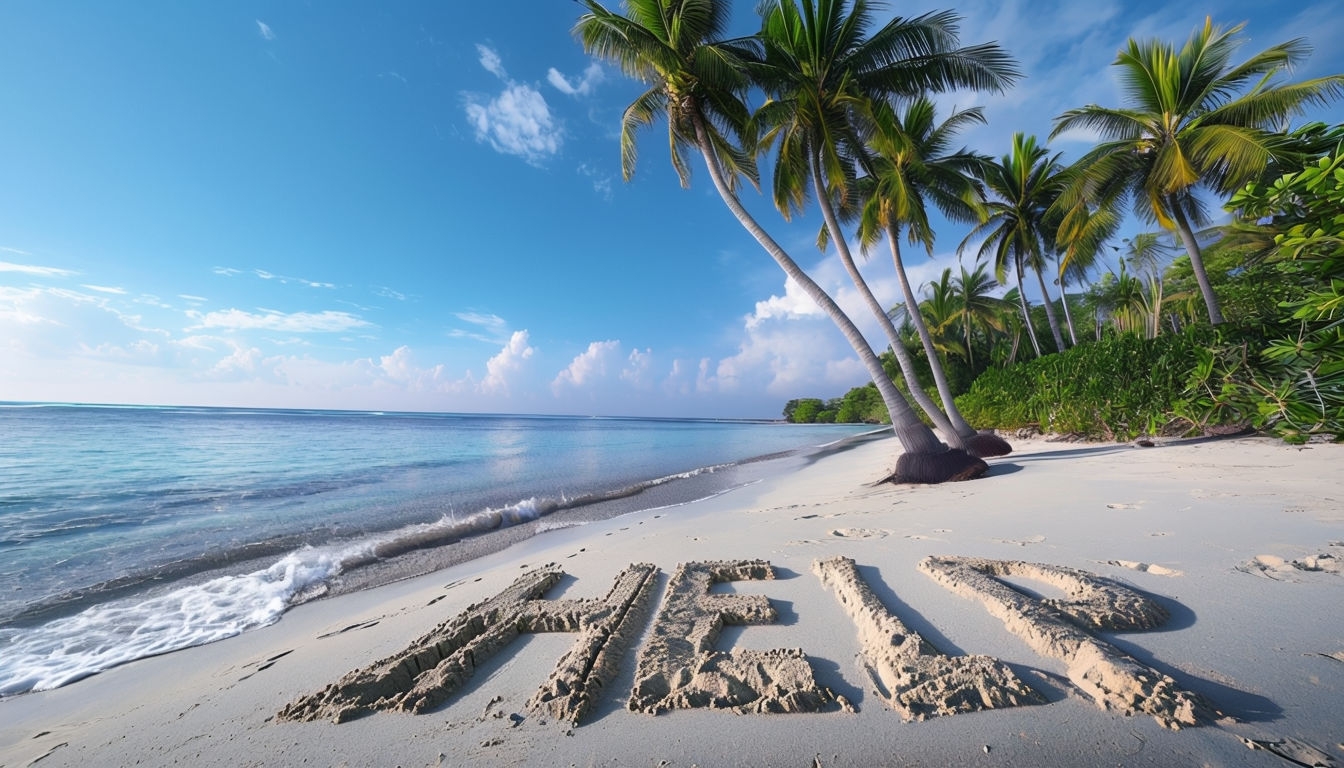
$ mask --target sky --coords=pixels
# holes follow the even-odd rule
[[[792,397],[838,397],[867,375],[837,330],[738,225],[697,165],[689,190],[681,188],[669,163],[665,126],[641,134],[638,168],[629,183],[621,178],[618,136],[621,111],[644,87],[585,55],[570,31],[582,8],[574,2],[504,0],[482,3],[135,2],[6,0],[0,14],[0,400],[414,411],[749,418],[777,418]],[[1129,36],[1183,42],[1207,15],[1221,25],[1248,23],[1237,60],[1284,40],[1304,36],[1317,50],[1294,78],[1344,72],[1344,18],[1334,0],[1279,6],[1270,2],[972,1],[951,5],[899,3],[902,16],[952,8],[962,16],[962,43],[998,42],[1017,59],[1025,77],[1008,93],[943,95],[940,111],[983,105],[990,122],[963,135],[966,146],[999,156],[1018,130],[1047,138],[1053,117],[1076,105],[1121,103],[1110,63]],[[884,343],[833,255],[816,250],[818,215],[784,221],[764,197],[748,188],[744,200],[757,218],[844,307],[879,349]],[[906,250],[911,278],[921,285],[956,264],[965,227],[940,223],[934,256]],[[884,305],[899,300],[890,257],[874,250],[863,271]],[[734,34],[754,32],[756,0],[741,0],[735,9]],[[1090,136],[1062,136],[1050,144],[1067,159],[1088,149]],[[1340,123],[1344,112],[1333,106],[1311,117]]]

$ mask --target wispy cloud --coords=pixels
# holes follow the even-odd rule
[[[32,265],[18,264],[0,261],[0,272],[13,272],[44,277],[64,277],[79,274],[72,270]],[[10,252],[23,253],[12,249],[2,249]]]
[[[214,328],[230,330],[263,330],[293,333],[337,333],[370,326],[369,322],[349,313],[328,310],[316,313],[304,312],[287,313],[263,309],[255,313],[237,309],[205,313],[189,309],[186,314],[198,324],[188,329]]]
[[[273,280],[282,284],[297,283],[313,288],[333,289],[337,288],[333,283],[314,281],[303,278],[278,275],[265,270],[256,269],[252,272],[258,277],[265,280]]]
[[[611,201],[613,197],[613,177],[585,163],[578,166],[577,172],[591,181],[594,191],[606,201]]]
[[[335,289],[336,285],[329,282],[314,281],[304,278],[280,275],[263,269],[251,269],[251,274],[263,280],[273,281],[283,284],[297,283],[312,288]],[[227,267],[216,267],[211,271],[217,275],[231,277],[245,274],[244,270]]]
[[[207,298],[188,294],[178,294],[178,298],[182,299],[182,300],[194,303],[202,303],[207,301]]]
[[[374,294],[384,298],[388,298],[398,301],[408,301],[408,295],[386,286],[376,286],[372,289]]]
[[[479,55],[479,61],[482,67],[502,80],[508,80],[507,73],[502,65],[502,61],[497,52],[485,45],[478,44],[476,47]]]
[[[117,287],[112,287],[87,284],[81,284],[81,287],[90,290],[101,293],[113,295],[125,295],[127,290]]]
[[[572,96],[585,95],[592,93],[596,86],[604,80],[604,73],[601,66],[595,62],[586,68],[581,78],[576,81],[571,81],[563,74],[554,68],[549,68],[547,78],[549,83],[564,94]]]
[[[275,34],[270,26],[260,20],[256,20],[259,35],[265,40],[272,41],[275,39]]]
[[[505,83],[504,91],[491,98],[484,98],[476,94],[465,94],[467,118],[475,130],[476,141],[487,143],[498,152],[520,157],[534,165],[559,152],[563,138],[563,131],[552,115],[543,95],[536,89],[529,85],[509,80],[497,52],[483,45],[477,45],[481,66]]]
[[[510,337],[507,321],[497,315],[474,312],[467,312],[453,313],[460,320],[476,328],[474,329],[454,329],[449,332],[449,336],[455,338],[467,338],[487,343],[496,344],[502,343]]]

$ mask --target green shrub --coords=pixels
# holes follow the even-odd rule
[[[1197,326],[1181,334],[1146,340],[1134,334],[1114,334],[1097,341],[1083,343],[1063,353],[1050,355],[1003,369],[991,369],[976,379],[968,393],[957,399],[957,405],[968,422],[979,428],[1017,429],[1031,426],[1050,433],[1076,434],[1096,438],[1127,440],[1141,435],[1188,431],[1192,424],[1174,412],[1173,405],[1185,390],[1192,370],[1213,331]]]

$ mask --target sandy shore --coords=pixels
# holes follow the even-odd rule
[[[644,512],[542,535],[502,552],[402,583],[299,606],[273,626],[225,641],[128,664],[60,689],[0,700],[0,765],[223,765],[849,766],[1212,765],[1279,766],[1344,764],[1344,445],[1293,447],[1257,437],[1139,447],[1018,441],[985,479],[937,487],[867,485],[890,468],[896,443],[883,440],[823,459],[797,473],[684,507]]]

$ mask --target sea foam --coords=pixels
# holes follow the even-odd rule
[[[0,697],[55,688],[126,662],[230,637],[275,622],[297,598],[314,589],[322,591],[326,580],[340,572],[342,562],[357,554],[349,551],[326,551],[310,548],[289,554],[266,569],[242,575],[221,577],[156,596],[121,600],[99,605],[37,627],[0,629]]]

